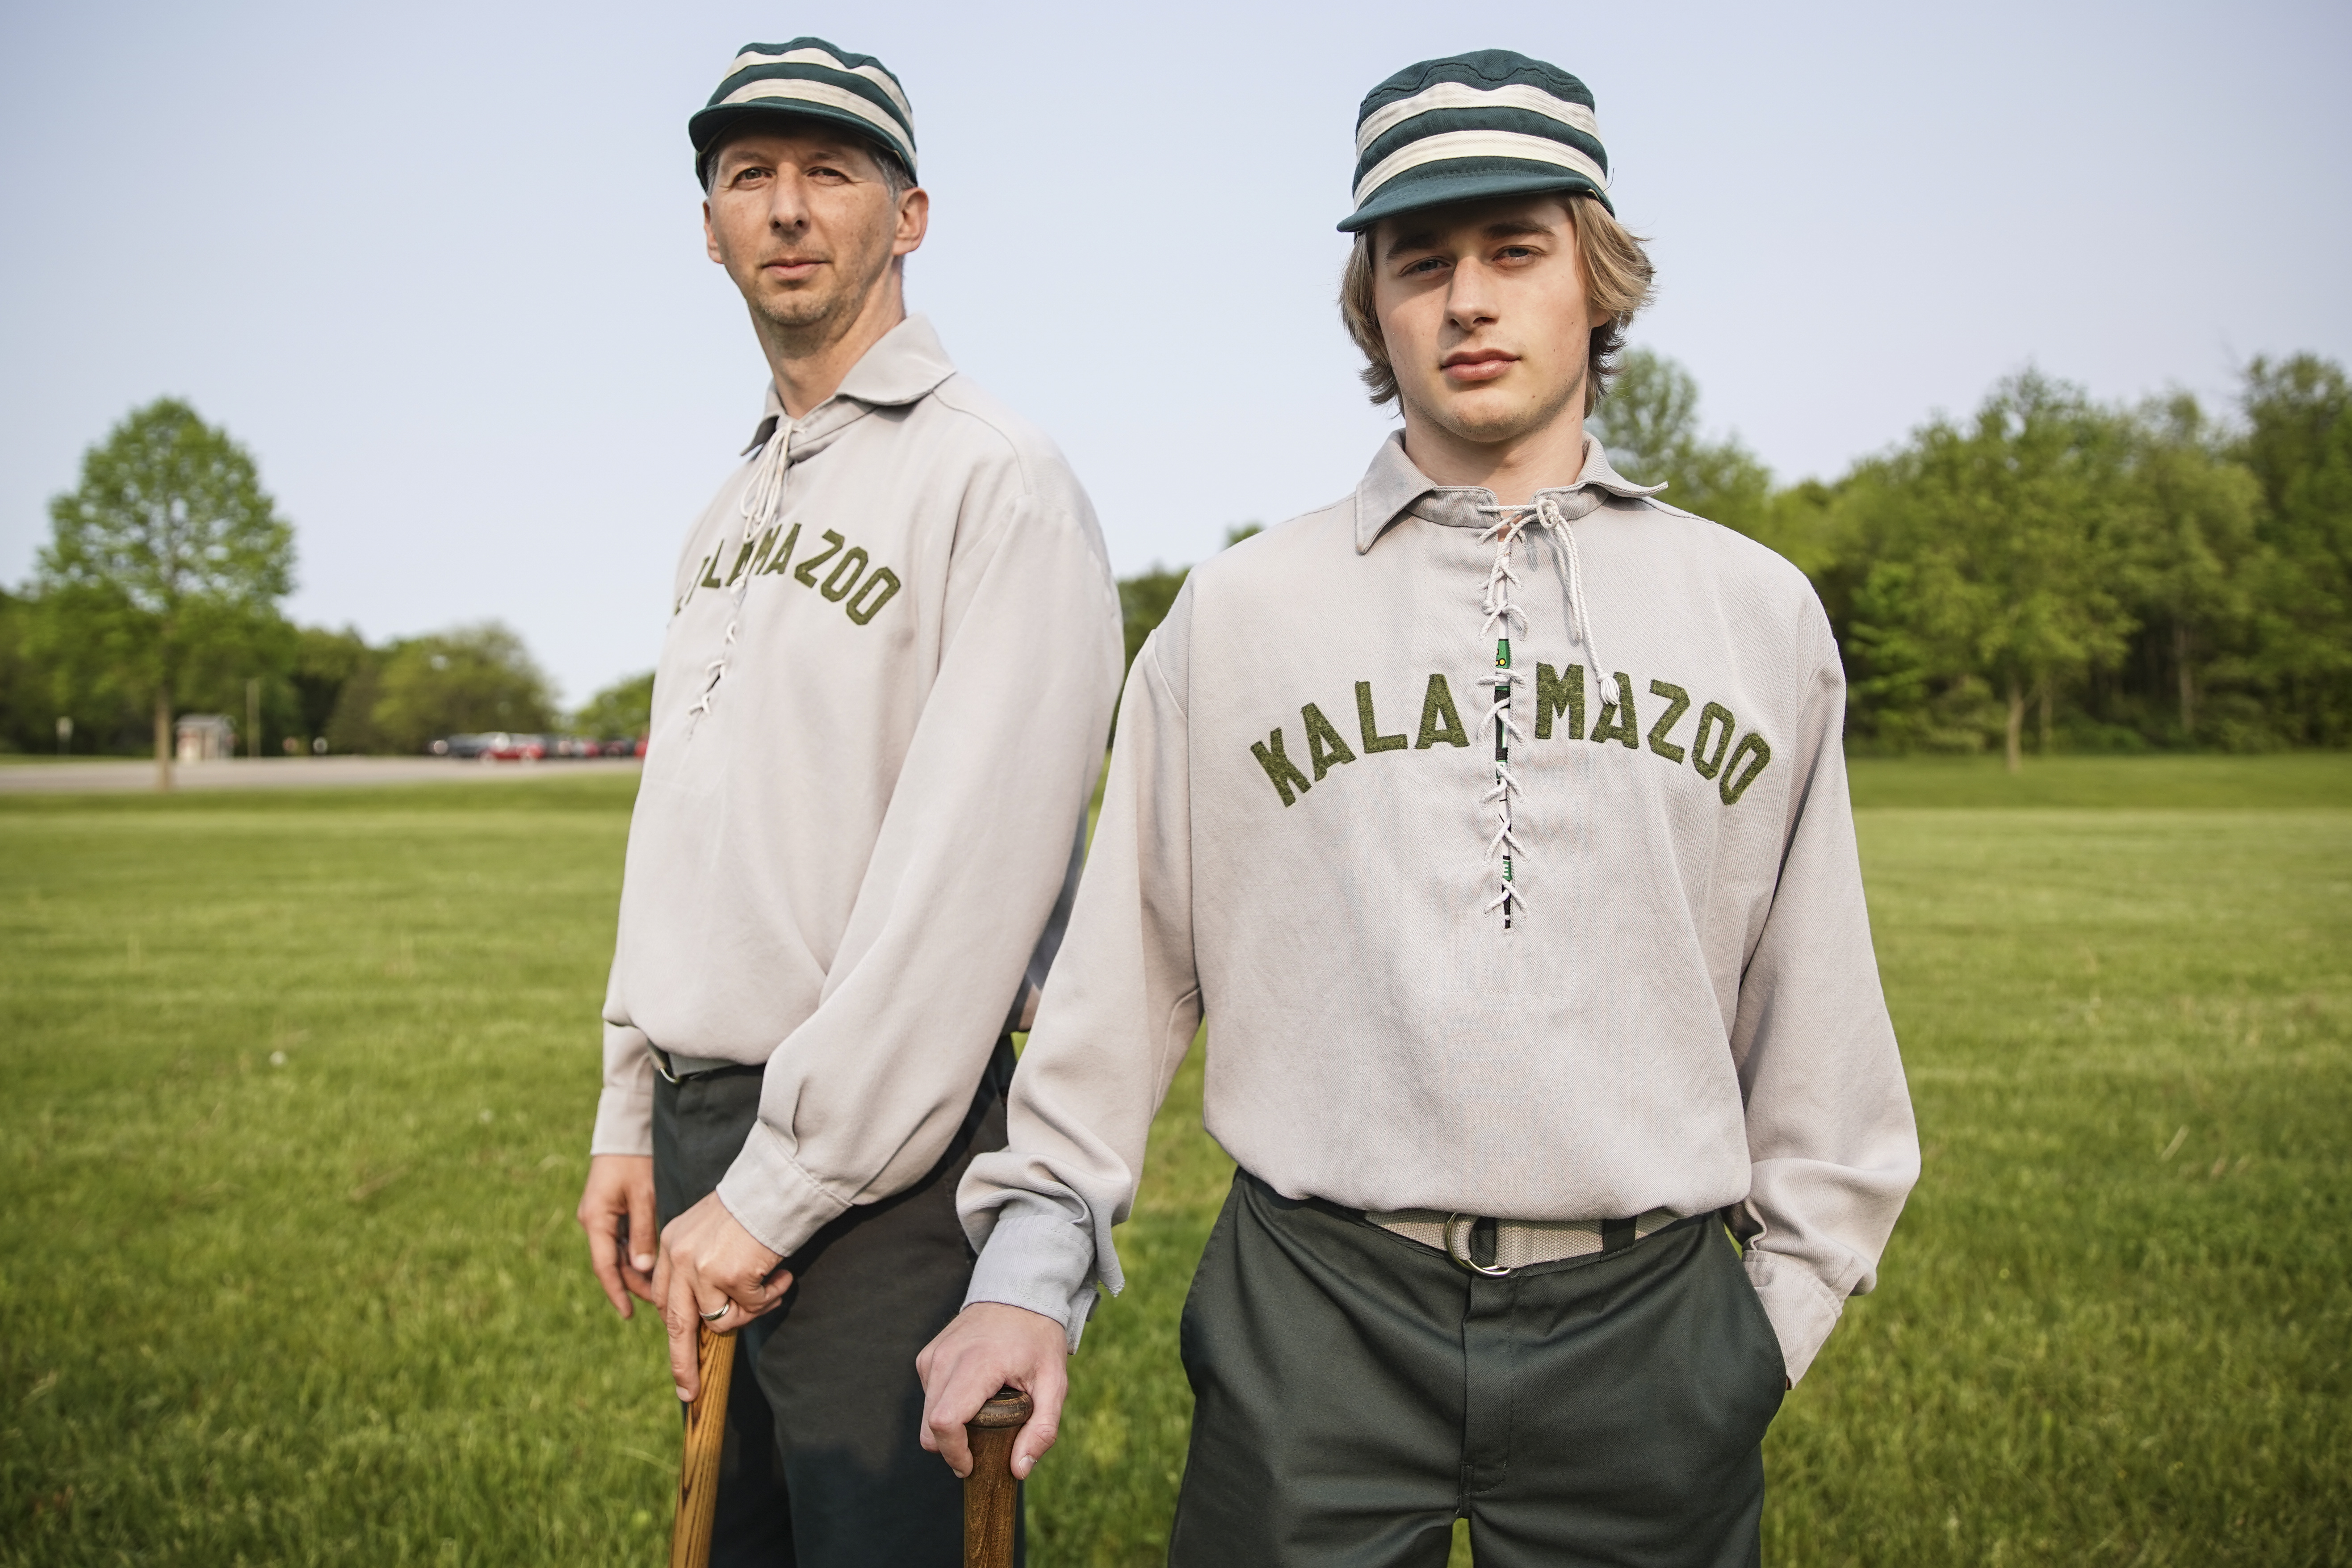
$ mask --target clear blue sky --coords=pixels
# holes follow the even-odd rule
[[[494,616],[519,627],[572,699],[654,661],[678,541],[751,428],[764,376],[737,297],[702,254],[684,125],[740,43],[813,33],[889,61],[914,100],[935,222],[908,283],[960,364],[1056,437],[1094,494],[1118,567],[1198,559],[1236,521],[1288,516],[1347,491],[1389,423],[1363,404],[1333,305],[1357,100],[1409,61],[1477,47],[1514,47],[1578,71],[1596,91],[1622,215],[1654,239],[1664,298],[1636,334],[1697,374],[1710,426],[1737,431],[1784,477],[1830,476],[2030,362],[2114,399],[2185,386],[2220,399],[2245,358],[2309,349],[2352,360],[2351,7],[2337,4],[1508,7],[1485,13],[1433,5],[1085,6],[414,4],[371,8],[229,2],[212,5],[12,4],[0,25],[0,582],[21,581],[84,447],[136,403],[179,394],[248,445],[299,538],[298,616],[386,637]]]

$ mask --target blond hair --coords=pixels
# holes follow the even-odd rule
[[[1640,238],[1623,227],[1607,207],[1589,195],[1563,194],[1576,237],[1579,259],[1597,322],[1588,346],[1585,413],[1596,407],[1616,369],[1629,325],[1654,295],[1654,269]],[[1368,363],[1360,373],[1374,405],[1385,405],[1399,397],[1399,385],[1374,307],[1373,251],[1375,226],[1359,231],[1340,283],[1339,305],[1343,324]]]

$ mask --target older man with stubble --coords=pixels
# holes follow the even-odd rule
[[[634,1293],[660,1309],[679,1397],[696,1394],[698,1324],[744,1336],[730,1401],[713,1563],[816,1565],[954,1563],[961,1547],[958,1487],[920,1448],[916,1353],[963,1301],[971,1261],[953,1200],[973,1156],[1001,1147],[1012,1043],[1058,945],[1120,672],[1118,596],[1090,502],[1053,445],[955,371],[928,322],[906,311],[903,272],[928,224],[908,95],[882,63],[811,38],[745,46],[690,128],[709,251],[741,292],[772,379],[746,458],[688,534],[672,584],[645,771],[631,827],[604,1020],[604,1080],[580,1216],[604,1289],[625,1318]]]
[[[1097,1293],[1121,1286],[1113,1229],[1131,1210],[1152,1115],[1205,1016],[1207,1128],[1240,1166],[1185,1305],[1181,1350],[1197,1404],[1169,1559],[1177,1565],[1442,1565],[1458,1517],[1480,1564],[1733,1565],[1759,1561],[1763,1433],[1854,1295],[1868,1289],[1919,1161],[1907,1089],[1875,970],[1841,752],[1844,682],[1828,620],[1803,575],[1777,555],[1621,478],[1583,426],[1653,276],[1643,247],[1616,221],[1591,93],[1571,74],[1503,50],[1413,65],[1364,100],[1341,308],[1375,402],[1400,404],[1403,423],[1347,499],[1251,539],[1196,570],[1129,675],[1091,866],[1012,1094],[1009,1149],[974,1162],[961,1206],[982,1254],[962,1314],[924,1353],[929,1442],[964,1469],[963,1420],[1003,1382],[1035,1396],[1013,1466],[1024,1475],[1054,1439],[1072,1352]]]

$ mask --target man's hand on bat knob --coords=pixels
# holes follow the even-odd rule
[[[699,1391],[698,1329],[706,1323],[716,1332],[732,1332],[775,1307],[789,1289],[793,1276],[780,1268],[782,1257],[752,1237],[713,1193],[679,1215],[662,1230],[660,1252],[654,1272],[652,1296],[667,1331],[671,1365],[680,1400],[691,1402]]]
[[[1067,1342],[1063,1325],[1039,1313],[1003,1303],[975,1302],[966,1307],[916,1358],[916,1368],[926,1391],[922,1447],[940,1454],[959,1478],[969,1476],[972,1461],[965,1427],[984,1404],[1007,1385],[1027,1392],[1033,1402],[1032,1416],[1017,1434],[1011,1454],[1011,1472],[1016,1479],[1025,1479],[1055,1439],[1067,1389]]]

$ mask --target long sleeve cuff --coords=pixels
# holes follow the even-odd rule
[[[1748,1251],[1743,1261],[1780,1342],[1790,1386],[1801,1381],[1841,1317],[1843,1304],[1812,1272],[1795,1260],[1761,1249]]]
[[[600,1094],[592,1141],[591,1154],[650,1156],[653,1152],[652,1131],[653,1098],[650,1081],[643,1085],[604,1088]]]
[[[1059,1215],[1008,1215],[998,1221],[976,1264],[964,1304],[985,1301],[1018,1306],[1051,1319],[1064,1326],[1070,1352],[1076,1352],[1087,1317],[1098,1298],[1093,1285],[1094,1248],[1087,1231]]]
[[[716,1190],[724,1207],[756,1240],[782,1257],[789,1257],[850,1205],[824,1189],[794,1161],[790,1145],[763,1121],[753,1125],[742,1150]]]
[[[591,1155],[649,1156],[653,1153],[652,1127],[655,1074],[649,1049],[642,1032],[607,1022],[604,1026],[604,1082],[601,1091],[592,1136]]]

